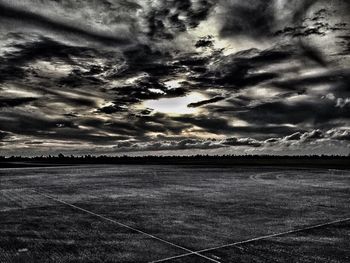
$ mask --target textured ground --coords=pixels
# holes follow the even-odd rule
[[[350,258],[350,220],[317,228],[201,252],[200,255],[190,253],[259,237],[334,221],[350,217],[350,171],[319,169],[273,168],[224,168],[196,166],[76,166],[72,167],[9,168],[0,170],[0,262],[149,262],[185,254],[191,255],[170,259],[164,262],[348,262]]]

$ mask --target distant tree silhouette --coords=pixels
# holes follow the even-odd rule
[[[169,165],[173,164],[204,165],[229,165],[276,166],[317,166],[321,167],[325,166],[344,167],[350,167],[350,155],[345,156],[325,155],[285,156],[261,155],[225,155],[221,156],[215,155],[172,156],[140,156],[136,157],[126,156],[105,156],[107,155],[95,156],[91,155],[77,156],[72,155],[66,156],[61,153],[56,156],[49,155],[47,156],[27,157],[15,156],[8,157],[0,156],[0,164],[11,163],[44,164],[48,164],[52,165],[57,164],[154,164]]]

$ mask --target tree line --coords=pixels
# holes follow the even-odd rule
[[[38,156],[33,157],[13,156],[8,157],[0,156],[0,163],[21,163],[44,164],[165,164],[195,164],[242,165],[293,165],[332,166],[350,167],[350,155],[346,156],[334,155],[296,155],[292,156],[286,155],[281,156],[273,155],[204,155],[182,156],[126,156],[88,155],[79,156],[59,154],[58,155]]]

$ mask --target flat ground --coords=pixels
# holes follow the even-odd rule
[[[144,262],[256,262],[350,262],[350,170],[279,168],[219,168],[212,166],[121,166],[77,166],[71,167],[9,168],[0,169],[0,262]],[[317,228],[311,227],[334,222]],[[297,232],[287,231],[305,229]]]

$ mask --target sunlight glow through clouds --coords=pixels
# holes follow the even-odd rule
[[[170,98],[165,98],[157,100],[151,100],[145,101],[142,105],[142,107],[149,108],[153,109],[154,111],[163,113],[171,115],[194,114],[198,113],[199,112],[199,108],[191,108],[187,106],[188,104],[197,102],[208,99],[207,97],[200,93],[196,92],[193,92],[184,97]]]

